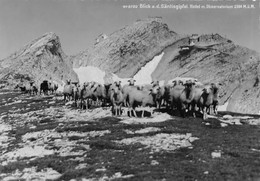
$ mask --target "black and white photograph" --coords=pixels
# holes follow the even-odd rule
[[[260,181],[260,0],[0,0],[0,180],[7,181],[158,181]]]

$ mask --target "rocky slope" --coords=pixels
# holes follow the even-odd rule
[[[1,84],[7,86],[12,86],[16,84],[21,80],[26,81],[34,80],[38,84],[46,79],[55,81],[59,83],[69,78],[75,81],[78,80],[77,76],[72,68],[72,63],[68,61],[67,57],[62,50],[60,42],[58,36],[53,33],[48,33],[33,41],[18,51],[14,53],[5,59],[0,60],[0,76]]]
[[[178,76],[187,77],[192,77],[196,78],[203,83],[218,82],[222,83],[220,94],[220,103],[223,104],[227,101],[229,102],[227,109],[229,111],[248,113],[259,113],[260,99],[259,97],[260,93],[259,85],[260,65],[259,67],[260,59],[260,55],[256,52],[241,46],[236,45],[230,40],[224,38],[217,34],[213,35],[200,35],[200,41],[198,42],[188,50],[182,51],[179,47],[187,44],[187,38],[182,39],[170,46],[164,50],[165,53],[156,69],[152,75],[153,78],[159,80],[169,80]]]
[[[174,32],[169,30],[167,24],[163,23],[161,18],[148,18],[148,19],[136,21],[133,25],[125,27],[107,36],[99,37],[97,42],[94,46],[89,49],[82,52],[72,58],[72,60],[74,63],[74,67],[85,66],[95,66],[107,72],[112,72],[123,78],[133,76],[135,73],[155,56],[162,52],[164,48],[173,43],[181,37]]]

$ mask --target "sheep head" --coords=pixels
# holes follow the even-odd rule
[[[187,82],[182,85],[186,86],[184,87],[189,89],[192,88],[195,84],[196,83],[190,80],[187,80],[189,81],[185,81]]]
[[[135,82],[137,81],[133,79],[129,79],[129,81],[128,79],[129,85],[134,85],[134,81]]]
[[[159,86],[159,81],[157,80],[158,81],[153,81],[150,83],[154,86]]]
[[[212,92],[213,88],[212,86],[205,86],[202,90],[205,94],[210,94],[208,93]]]

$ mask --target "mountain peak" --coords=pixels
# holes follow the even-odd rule
[[[144,65],[156,55],[160,54],[163,49],[171,44],[180,38],[178,34],[174,32],[169,30],[168,25],[162,21],[162,18],[158,17],[151,17],[142,20],[138,20],[132,24],[124,27],[112,33],[105,38],[96,42],[92,49],[87,50],[77,56],[73,57],[74,67],[84,66],[89,65],[99,67],[104,71],[108,70],[114,73],[118,73],[118,76],[127,77],[133,76],[137,70],[133,68],[133,64],[140,66]],[[108,62],[115,62],[112,64],[106,63]]]
[[[57,82],[61,83],[67,79],[70,78],[76,82],[78,78],[72,68],[72,64],[62,50],[59,38],[55,33],[49,32],[32,41],[21,49],[17,51],[10,56],[0,62],[1,73],[0,74],[0,78],[4,82],[8,84],[19,82],[21,77],[26,77],[26,80],[33,80],[39,83],[44,80],[48,80],[51,79]],[[11,80],[16,79],[18,80]]]

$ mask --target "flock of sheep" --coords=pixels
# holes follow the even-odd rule
[[[37,95],[39,91],[40,96],[42,93],[46,95],[51,94],[57,93],[56,92],[58,88],[58,84],[57,84],[52,81],[49,81],[45,80],[38,86],[34,81],[26,82],[21,82],[14,87],[14,89],[20,88],[21,91],[27,93],[31,95]]]
[[[103,85],[96,82],[87,82],[82,85],[76,84],[72,84],[69,80],[67,81],[63,91],[64,97],[64,101],[71,100],[75,101],[75,106],[83,108],[84,106],[88,109],[93,102],[98,105],[108,105],[112,106],[112,113],[117,116],[122,114],[122,106],[128,107],[129,116],[137,116],[135,108],[141,105],[142,112],[141,117],[144,117],[144,106],[150,108],[151,116],[153,112],[152,106],[159,109],[164,105],[169,112],[177,111],[184,118],[189,112],[196,118],[196,112],[201,112],[203,115],[203,119],[207,119],[207,114],[217,114],[218,97],[219,87],[220,84],[211,83],[211,84],[204,85],[200,83],[195,79],[191,78],[179,78],[171,81],[171,84],[160,86],[158,81],[154,81],[150,84],[142,85],[135,85],[135,80],[133,79],[128,80],[129,84],[122,86],[120,81],[117,81],[111,84],[105,84]]]

